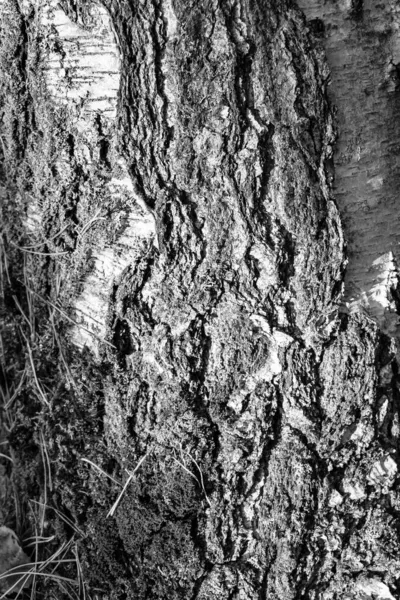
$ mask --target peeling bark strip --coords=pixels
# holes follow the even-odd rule
[[[101,5],[63,1],[66,16],[56,7],[54,42],[48,86],[58,107],[60,88],[74,139],[60,151],[53,181],[63,181],[62,164],[77,187],[73,206],[76,229],[69,259],[60,265],[64,286],[84,248],[92,251],[94,266],[85,276],[73,309],[86,314],[85,323],[114,344],[115,350],[99,347],[75,329],[70,336],[77,346],[90,345],[104,371],[105,437],[110,454],[129,474],[140,464],[115,509],[112,537],[100,536],[108,509],[95,496],[85,526],[89,533],[82,563],[86,578],[95,587],[110,584],[109,598],[219,600],[265,600],[397,598],[400,594],[399,491],[399,373],[393,323],[386,320],[389,288],[397,286],[392,212],[387,226],[393,229],[389,247],[369,244],[371,230],[366,218],[357,244],[366,245],[366,260],[356,258],[351,238],[348,277],[363,289],[375,321],[363,313],[342,313],[345,259],[342,226],[332,192],[335,125],[327,91],[330,74],[321,43],[323,32],[344,10],[352,25],[329,38],[334,44],[332,93],[343,111],[361,126],[363,115],[352,99],[354,67],[338,75],[337,65],[345,60],[336,44],[351,33],[354,52],[368,74],[375,72],[368,46],[354,42],[368,15],[386,28],[387,9],[358,2],[335,2],[325,14],[325,3],[309,3],[311,23],[287,0],[104,0]],[[70,32],[84,40],[67,60],[87,69],[87,51],[102,30],[90,28],[90,13],[102,16],[108,48],[113,30],[119,54],[119,96],[109,95],[106,106],[93,100],[91,111],[78,111],[85,98],[79,86],[70,97],[61,65]],[[396,178],[394,154],[390,152],[356,172],[357,188],[350,184],[358,143],[338,162],[338,201],[350,234],[356,225],[345,213],[356,208],[367,184],[379,196],[381,172]],[[395,110],[394,96],[382,87],[373,110]],[[54,484],[63,498],[68,498],[60,468]],[[364,132],[372,141],[381,140],[372,119]],[[344,127],[337,153],[353,138]],[[367,270],[372,264],[379,270],[378,278]],[[90,536],[100,541],[93,551]],[[78,28],[80,7],[85,18]]]

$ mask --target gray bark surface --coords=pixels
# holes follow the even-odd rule
[[[383,253],[395,252],[398,216],[395,205],[397,162],[392,149],[379,155],[379,162],[338,159],[334,189],[334,160],[353,136],[352,127],[364,132],[366,147],[390,139],[390,149],[397,145],[397,130],[380,137],[378,110],[389,125],[399,97],[385,88],[369,91],[376,103],[364,124],[365,105],[354,106],[352,91],[382,67],[372,62],[362,28],[362,3],[301,3],[273,0],[103,0],[118,44],[120,83],[115,113],[112,91],[82,117],[84,97],[67,98],[63,109],[53,76],[63,55],[62,21],[42,34],[54,62],[27,76],[31,97],[25,100],[37,118],[26,134],[31,200],[25,210],[25,228],[31,236],[45,233],[49,251],[67,254],[48,261],[37,292],[65,305],[75,320],[79,310],[91,311],[80,324],[62,330],[72,371],[87,387],[74,401],[66,392],[42,415],[53,471],[52,497],[86,533],[80,544],[82,566],[90,588],[107,589],[93,597],[145,599],[237,600],[364,599],[400,597],[398,446],[397,273],[393,256],[371,274],[371,263]],[[362,232],[356,239],[360,197],[380,208],[381,187],[364,190],[365,177],[379,178],[384,171],[391,200],[373,243],[374,214],[362,212]],[[66,18],[94,36],[104,35],[104,51],[114,56],[110,24],[94,30],[90,20],[91,3],[62,2]],[[345,239],[350,235],[347,277],[368,295],[377,285],[385,301],[362,303],[347,294]],[[112,517],[106,515],[121,489],[81,463],[85,456],[118,479],[131,479]],[[329,94],[331,56],[340,56],[345,35],[364,71],[355,66],[342,73],[334,60]],[[391,30],[392,43],[397,31],[384,10],[370,6],[368,18]],[[18,19],[33,33],[35,14],[24,7]],[[93,431],[88,424],[100,404],[101,422]],[[3,130],[10,144],[9,113],[3,110]],[[91,65],[90,83],[104,81]],[[27,35],[29,67],[35,45]],[[70,83],[83,75],[67,69]],[[339,141],[333,101],[338,104]],[[84,50],[78,43],[72,57]],[[385,59],[376,46],[374,57]]]

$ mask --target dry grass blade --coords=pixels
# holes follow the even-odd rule
[[[200,467],[195,459],[186,451],[185,452],[189,457],[195,465],[198,471],[200,476],[200,480],[201,486],[207,502],[210,507],[211,505],[211,504],[206,492],[204,484],[203,475],[201,470]]]
[[[64,542],[49,558],[44,561],[40,563],[42,569],[46,568],[47,566],[51,566],[53,570],[52,571],[53,573],[57,565],[63,563],[61,562],[66,562],[64,558],[63,558],[71,548],[73,544],[73,540],[72,539],[67,542]],[[71,559],[66,559],[70,561],[71,563]]]
[[[27,373],[26,367],[25,367],[20,380],[12,395],[7,401],[4,405],[4,409],[7,411],[11,406],[13,402],[18,395],[18,394],[21,389],[26,377]]]
[[[117,485],[120,486],[123,485],[111,476],[107,473],[100,467],[89,459],[85,458],[81,458],[81,461],[85,462],[92,466],[98,471],[109,479]]]
[[[107,518],[111,516],[114,516],[116,510],[126,490],[134,477],[135,474],[138,470],[144,461],[149,455],[149,453],[146,453],[140,460],[136,466],[133,472],[129,474],[129,476],[122,490],[117,499],[111,508],[107,515]]]
[[[41,442],[41,448],[43,460],[43,462],[45,470],[47,465],[48,479],[48,486],[50,491],[54,490],[53,489],[51,470],[50,460],[47,449],[47,446],[44,438],[43,431],[40,432]]]
[[[2,407],[7,401],[7,397],[8,399],[9,394],[5,393],[0,386],[0,392],[2,403]]]
[[[23,539],[22,541],[23,545],[27,548],[34,545],[41,544],[45,544],[53,541],[56,539],[55,535],[50,536],[46,537],[37,535],[38,536],[31,536]]]
[[[23,254],[23,272],[24,280],[23,284],[25,288],[26,297],[27,299],[29,320],[31,325],[31,339],[33,339],[35,332],[35,313],[33,299],[33,294],[29,288],[30,274],[32,267],[32,265],[28,265],[28,258],[31,262],[32,257],[26,254]]]
[[[10,570],[0,575],[0,581],[7,578],[11,574],[20,578],[13,584],[0,596],[0,600],[5,599],[19,585],[26,579],[26,580],[33,575],[38,576],[45,577],[51,580],[67,582],[75,586],[78,585],[77,581],[73,579],[52,573],[47,573],[33,569],[27,572],[22,571],[16,571]],[[67,562],[75,562],[73,559]],[[36,565],[33,562],[32,565]]]
[[[97,324],[101,326],[103,324],[97,320],[93,318],[93,317],[83,310],[77,307],[76,306],[76,310],[81,314],[86,317],[90,319]]]
[[[97,221],[100,220],[105,220],[105,217],[100,217],[101,212],[101,208],[92,219],[91,219],[85,224],[80,232],[77,237],[78,240],[82,237],[91,226],[93,224]]]
[[[195,459],[186,451],[181,448],[180,447],[181,457],[183,452],[186,454],[195,465],[199,473],[199,477],[196,477],[183,463],[183,462],[179,461],[176,457],[172,456],[173,460],[179,464],[190,476],[196,480],[196,482],[200,484],[208,505],[211,506],[211,504],[206,492],[204,484],[203,475],[199,465]],[[183,456],[181,460],[183,461]]]
[[[115,349],[117,348],[113,344],[102,338],[90,330],[67,315],[65,311],[49,300],[44,298],[36,292],[28,288],[30,292],[38,297],[41,301],[57,310],[65,319],[74,325],[81,328],[86,331],[91,335],[103,343]]]
[[[79,588],[78,592],[79,596],[82,600],[86,600],[86,588],[84,580],[83,573],[79,557],[77,544],[75,544],[74,552],[76,559],[77,572]]]
[[[68,251],[52,252],[44,252],[36,251],[26,247],[19,246],[13,242],[11,240],[10,243],[12,245],[19,250],[26,253],[42,256],[55,256],[64,255],[68,254]]]
[[[53,490],[52,489],[51,468],[42,431],[40,433],[41,444],[40,442],[40,450],[42,459],[44,478],[44,484],[43,488],[44,492],[44,498],[43,509],[41,513],[40,528],[40,534],[42,535],[44,530],[45,524],[45,516],[47,508],[47,489]]]
[[[34,380],[36,386],[40,397],[43,401],[46,406],[50,408],[50,404],[46,397],[46,396],[39,383],[37,376],[33,358],[32,350],[30,346],[29,342],[22,330],[20,328],[20,332],[23,337],[25,341],[32,370],[32,372]]]
[[[51,325],[54,338],[58,347],[60,357],[66,373],[68,381],[72,388],[76,390],[77,386],[64,355],[64,354],[60,338],[57,332],[56,327],[54,321],[54,308],[52,312],[49,306],[49,312]]]
[[[3,337],[0,330],[0,365],[3,370],[3,372],[5,372],[7,367],[6,362],[6,352]],[[4,385],[7,385],[6,381]],[[0,389],[1,391],[1,386]]]
[[[77,581],[54,574],[56,568],[63,564],[70,564],[75,563],[75,559],[67,559],[63,557],[69,549],[72,544],[68,543],[63,545],[52,555],[46,561],[39,561],[37,558],[37,548],[35,555],[35,561],[16,567],[10,569],[0,575],[0,582],[10,576],[17,577],[19,579],[9,586],[5,593],[0,599],[6,596],[13,591],[17,592],[17,599],[28,579],[32,578],[31,587],[31,599],[33,600],[35,596],[36,578],[39,575],[46,576],[47,578],[70,582],[77,586]],[[50,573],[43,571],[48,566],[53,567]],[[17,591],[20,585],[22,588]],[[57,557],[61,555],[61,559]]]
[[[61,581],[58,581],[58,584],[63,593],[68,597],[71,598],[78,600],[81,600],[80,596],[74,591],[76,590],[72,590],[73,594],[74,595],[71,595],[71,591],[68,589],[66,587]]]
[[[28,325],[31,330],[31,334],[32,332],[32,325],[22,308],[16,296],[14,295],[12,295],[13,300],[25,321],[26,321]]]
[[[10,576],[19,578],[13,583],[11,583],[4,593],[0,596],[0,600],[7,597],[11,593],[16,593],[15,600],[19,598],[21,593],[24,586],[28,581],[31,576],[32,576],[30,570],[26,571],[18,570],[14,569],[10,569],[0,575],[0,585],[2,579],[8,579]],[[21,588],[18,587],[21,586]]]
[[[55,239],[60,235],[69,227],[70,227],[70,223],[67,223],[63,228],[59,230],[56,234],[47,240],[45,240],[42,242],[38,242],[38,243],[26,246],[17,246],[20,250],[24,251],[26,250],[28,251],[32,249],[40,247],[49,243]]]
[[[37,541],[40,536],[39,536],[37,528],[37,518],[36,514],[32,509],[32,514],[34,515],[34,519],[35,533],[36,540],[35,541],[35,563],[38,563],[39,559],[39,545]],[[36,585],[37,583],[35,574],[33,574],[32,584],[31,589],[31,600],[35,600],[36,590]],[[40,520],[42,520],[40,516]]]
[[[8,460],[12,463],[14,463],[14,459],[9,456],[2,453],[0,453],[0,458],[2,458]]]
[[[37,529],[36,524],[36,520],[35,523],[35,531],[36,535],[35,546],[35,562],[37,563],[39,559],[39,549]],[[37,575],[33,574],[33,577],[31,589],[31,600],[34,600],[36,593],[36,576]]]
[[[59,518],[63,521],[70,527],[79,535],[83,538],[86,537],[82,530],[72,521],[57,509],[50,505],[46,508],[50,509],[56,513]],[[31,500],[32,503],[43,507],[44,505],[42,502]]]
[[[8,261],[4,246],[3,238],[1,238],[0,249],[0,260],[1,290],[1,294],[3,298],[4,296],[3,277],[3,264],[4,266],[4,271],[6,275],[9,286],[10,284],[11,286],[11,282],[9,274],[8,265]]]
[[[172,458],[181,468],[185,470],[185,472],[197,482],[195,483],[199,483],[198,479],[183,463],[176,458],[177,457],[172,456]]]

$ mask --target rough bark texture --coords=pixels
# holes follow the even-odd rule
[[[359,599],[400,597],[398,460],[399,408],[397,347],[396,195],[397,91],[374,80],[387,60],[386,51],[370,44],[371,32],[385,31],[395,45],[397,30],[387,7],[341,2],[299,2],[309,21],[295,4],[284,0],[106,0],[101,4],[67,2],[39,15],[31,4],[4,3],[30,33],[40,32],[41,70],[26,75],[31,95],[27,101],[35,118],[28,127],[26,148],[30,185],[24,225],[32,238],[46,240],[48,252],[67,252],[46,262],[46,295],[70,309],[70,318],[82,321],[64,334],[79,349],[85,385],[97,379],[97,396],[104,407],[104,427],[79,442],[64,405],[54,400],[44,419],[53,472],[53,495],[87,535],[81,544],[81,559],[87,582],[105,590],[103,598],[167,599]],[[118,97],[111,86],[103,101],[104,69],[83,60],[100,35],[112,63],[112,82],[120,78]],[[79,463],[85,456],[123,480],[141,462],[110,521],[105,515],[121,489]],[[89,394],[72,415],[93,411]],[[348,287],[344,287],[346,262],[343,230],[349,242]],[[37,46],[27,33],[27,66]],[[340,134],[337,144],[333,100],[338,106]],[[388,143],[375,160],[372,146]],[[87,41],[65,52],[70,39]],[[334,147],[336,152],[336,187],[333,195]],[[351,283],[368,297],[349,291]],[[75,91],[81,77],[87,87]],[[3,111],[3,129],[7,129],[7,113]]]

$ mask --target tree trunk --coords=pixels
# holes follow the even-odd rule
[[[10,32],[2,42],[2,61],[13,44],[20,51],[3,72],[19,72],[20,86],[3,80],[3,153],[12,163],[13,182],[3,176],[3,188],[23,223],[24,246],[47,255],[24,253],[30,299],[50,313],[60,345],[50,364],[63,371],[55,394],[49,394],[43,360],[46,328],[39,329],[30,349],[40,362],[38,384],[49,403],[42,402],[35,441],[42,435],[51,463],[51,476],[38,487],[83,532],[78,540],[83,574],[92,597],[144,599],[336,599],[397,598],[400,593],[400,567],[398,467],[399,409],[397,341],[399,303],[396,260],[399,218],[396,208],[399,127],[398,30],[396,3],[299,1],[300,9],[289,0],[112,0],[57,3],[3,0],[3,20]],[[15,452],[21,452],[21,437],[10,437]],[[13,109],[6,100],[18,97],[21,105]]]

